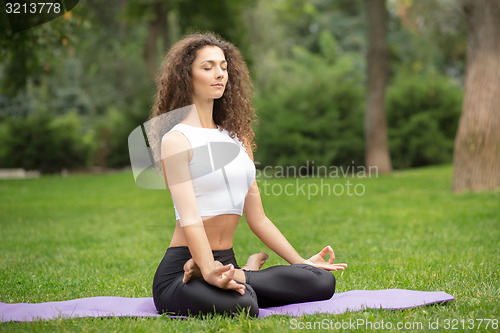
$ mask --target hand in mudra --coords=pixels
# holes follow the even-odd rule
[[[313,266],[323,269],[331,271],[344,270],[347,266],[347,264],[334,264],[335,259],[335,255],[333,250],[330,246],[326,246],[322,251],[308,259],[303,260],[303,264],[307,264]],[[329,257],[328,261],[325,261],[325,256],[329,253]]]
[[[195,263],[192,258],[188,260],[184,266],[184,273],[183,282],[186,283],[194,278],[202,277],[210,284],[223,289],[235,290],[243,296],[245,292],[245,286],[236,282],[234,279],[235,267],[231,264],[224,266],[220,261],[215,261],[214,269],[203,277],[199,268]]]

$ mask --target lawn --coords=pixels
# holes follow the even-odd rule
[[[372,178],[259,178],[264,207],[268,216],[281,230],[302,256],[309,257],[328,244],[333,246],[338,262],[349,263],[345,272],[335,272],[338,292],[359,289],[367,290],[393,288],[449,292],[456,300],[449,303],[399,311],[371,310],[335,315],[304,316],[292,322],[292,318],[283,316],[262,319],[212,317],[201,320],[180,320],[165,318],[104,318],[57,320],[27,323],[0,323],[0,331],[28,330],[33,331],[69,330],[74,331],[236,331],[283,331],[312,322],[335,323],[363,322],[415,325],[439,321],[439,331],[445,331],[445,323],[454,324],[458,331],[474,322],[472,331],[490,331],[498,331],[500,284],[500,192],[456,195],[451,192],[452,167],[445,166],[410,170]],[[168,245],[175,221],[172,204],[167,191],[144,190],[135,186],[131,172],[120,172],[102,175],[45,176],[38,179],[14,180],[0,180],[0,268],[0,301],[9,303],[26,302],[40,302],[96,296],[150,297],[153,274]],[[243,217],[234,240],[237,260],[242,264],[251,253],[266,250],[265,246],[251,233]],[[266,265],[283,264],[283,260],[269,251],[270,257]],[[497,320],[496,330],[492,321],[488,328],[480,319]]]

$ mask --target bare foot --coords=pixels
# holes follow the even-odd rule
[[[242,270],[252,271],[256,271],[260,269],[264,264],[268,258],[269,257],[265,252],[261,252],[261,253],[252,254],[248,259],[246,264],[242,267]]]
[[[192,258],[185,263],[184,268],[184,273],[183,282],[186,283],[192,279],[197,278],[202,276],[201,271]]]

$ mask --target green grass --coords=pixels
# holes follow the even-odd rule
[[[359,289],[374,289],[397,288],[447,292],[455,296],[455,302],[399,311],[370,310],[336,315],[316,315],[297,318],[303,325],[324,320],[343,323],[354,321],[424,323],[440,321],[440,331],[444,331],[444,320],[500,319],[499,288],[500,192],[456,195],[450,191],[452,168],[447,166],[396,172],[392,175],[360,179],[323,179],[323,192],[307,198],[307,189],[321,184],[321,179],[260,179],[263,200],[265,211],[303,257],[311,256],[329,243],[333,246],[338,261],[350,264],[345,272],[335,272],[338,292]],[[136,186],[129,172],[104,175],[45,176],[38,179],[0,181],[0,301],[9,303],[51,301],[96,296],[146,297],[151,295],[152,278],[172,235],[175,217],[167,191],[142,190]],[[57,330],[84,331],[278,331],[290,330],[292,318],[283,316],[254,320],[243,317],[231,318],[218,316],[200,320],[174,320],[167,318],[106,318],[54,320],[29,323],[0,323],[0,330],[52,331]],[[241,264],[251,253],[267,249],[253,234],[242,218],[235,237],[235,252]],[[327,187],[347,183],[364,185],[364,196],[327,194]],[[283,264],[283,260],[269,251],[270,257],[266,265]],[[276,192],[287,183],[289,194],[273,195],[270,190],[273,185]],[[297,182],[306,192],[295,194]],[[485,331],[500,331],[491,327]]]

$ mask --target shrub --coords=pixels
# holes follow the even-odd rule
[[[15,118],[8,118],[0,131],[1,146],[0,151],[0,167],[15,168],[23,168],[29,170],[39,170],[43,173],[59,172],[63,169],[68,169],[87,166],[88,158],[93,149],[92,140],[92,132],[83,135],[81,121],[75,113],[70,113],[62,117],[54,118],[47,112],[34,112],[25,119]]]
[[[260,122],[256,130],[258,149],[256,153],[256,161],[262,165],[303,166],[309,161],[314,161],[315,165],[350,165],[363,163],[363,110],[364,100],[362,79],[363,75],[362,62],[358,55],[350,54],[338,55],[335,41],[331,35],[324,33],[321,40],[322,54],[314,54],[301,47],[292,48],[293,57],[277,63],[267,81],[259,79],[266,84],[257,86],[256,105],[259,115]]]
[[[130,162],[128,146],[128,135],[138,126],[139,126],[147,119],[145,114],[141,114],[130,110],[119,110],[114,107],[110,107],[107,112],[96,125],[97,137],[97,150],[94,158],[97,165],[103,168],[116,168],[129,166]],[[145,107],[141,107],[137,109],[148,109]]]
[[[403,72],[396,77],[388,89],[387,96],[387,112],[389,131],[389,141],[392,163],[395,168],[405,168],[435,164],[448,163],[452,161],[453,145],[461,110],[463,93],[462,89],[451,83],[449,79],[443,76],[432,74],[419,74]]]

